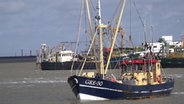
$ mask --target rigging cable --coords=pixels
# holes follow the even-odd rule
[[[77,50],[79,45],[79,39],[81,32],[81,30],[82,18],[84,6],[84,1],[82,1],[81,4],[80,16],[79,23],[79,29],[77,35],[77,39],[76,46],[74,54],[76,55]],[[72,72],[74,64],[74,57],[73,60],[71,68],[71,75],[72,73]]]
[[[137,10],[137,7],[135,1],[133,1],[133,3],[139,18],[144,29],[144,37],[145,41],[144,39],[146,45],[146,29],[145,24],[147,23],[143,22],[142,16],[141,18],[138,8]]]
[[[113,22],[114,21],[117,19],[115,18],[118,13],[119,10],[120,12],[121,5],[123,1],[121,0],[120,0],[118,4],[119,4],[115,10],[114,14],[113,14],[112,18],[109,22],[111,25]]]
[[[135,1],[133,1],[133,3],[137,13],[139,18],[141,22],[143,27],[145,27],[145,25],[141,16],[140,15],[139,10],[137,8]]]

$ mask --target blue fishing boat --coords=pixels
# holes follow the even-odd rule
[[[116,78],[116,77],[112,75],[105,78],[104,79],[99,77],[97,73],[96,76],[93,72],[93,74],[89,73],[88,76],[75,76],[77,75],[71,76],[68,80],[68,81],[76,97],[82,100],[97,100],[118,99],[133,99],[144,98],[157,97],[170,95],[170,94],[174,87],[174,79],[171,77],[167,77],[165,76],[161,73],[160,64],[159,60],[151,60],[153,61],[147,60],[125,60],[122,64],[122,70],[119,78]],[[150,66],[149,64],[152,64],[152,69]],[[151,69],[152,70],[148,70],[150,67]],[[147,66],[148,69],[146,69]]]
[[[77,75],[72,75],[68,78],[68,82],[73,92],[78,99],[83,100],[98,100],[121,99],[132,99],[145,98],[165,96],[170,95],[170,94],[174,87],[174,79],[170,76],[168,76],[162,73],[162,69],[160,64],[160,60],[152,59],[151,54],[153,53],[148,54],[148,57],[146,57],[139,59],[133,59],[129,58],[124,60],[120,62],[121,69],[118,76],[108,71],[108,69],[114,46],[116,39],[116,37],[119,31],[120,23],[124,9],[126,0],[121,0],[119,4],[122,4],[121,7],[119,15],[118,20],[116,23],[116,29],[112,31],[113,35],[112,34],[113,38],[108,57],[105,63],[104,61],[103,48],[103,42],[102,38],[104,32],[103,31],[110,27],[108,26],[110,25],[105,25],[101,23],[101,13],[100,8],[101,8],[100,4],[100,0],[96,0],[98,1],[97,6],[97,13],[96,20],[98,25],[95,28],[96,31],[94,32],[89,51],[92,47],[93,42],[96,46],[98,44],[94,42],[95,38],[96,37],[98,37],[99,53],[96,59],[96,71],[92,72],[83,72],[82,67],[81,69]],[[90,20],[89,0],[85,0],[86,7],[88,12],[88,19]],[[84,62],[83,67],[85,64]]]

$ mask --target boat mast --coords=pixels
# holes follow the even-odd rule
[[[97,12],[97,16],[95,17],[97,21],[97,28],[100,28],[97,30],[99,34],[99,47],[100,55],[99,53],[100,57],[99,55],[100,67],[100,73],[99,73],[101,77],[101,74],[103,79],[104,77],[104,64],[103,49],[103,45],[102,34],[102,30],[103,26],[101,22],[101,3],[100,5],[101,0],[97,0],[97,8],[96,6]]]
[[[89,4],[89,0],[85,0],[87,12],[88,19],[90,30],[90,34],[92,40],[94,37],[93,28],[91,20],[91,16]],[[96,48],[94,44],[92,47],[94,54],[95,58],[94,56],[95,60],[97,60],[96,55],[97,57]],[[96,69],[98,65],[96,64],[98,63],[95,63]],[[99,70],[99,69],[98,68],[98,70]]]
[[[97,15],[96,18],[98,25],[99,25],[103,24],[101,22],[101,5],[100,0],[98,0],[97,3],[97,9],[96,7],[97,11]]]
[[[123,1],[122,6],[119,16],[116,28],[113,41],[112,42],[110,51],[109,56],[107,62],[107,64],[105,69],[105,73],[106,75],[107,71],[110,61],[112,54],[114,46],[119,29],[120,25],[120,24],[122,17],[124,9],[126,2],[126,0],[124,0],[124,3]]]

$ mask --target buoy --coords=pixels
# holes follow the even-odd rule
[[[158,83],[161,83],[161,75],[158,75],[157,78]]]

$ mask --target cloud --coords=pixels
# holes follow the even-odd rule
[[[24,2],[21,2],[17,1],[19,2],[15,1],[10,1],[6,2],[4,1],[0,1],[0,7],[1,13],[17,13],[23,10],[24,6],[25,6]]]
[[[165,14],[164,13],[163,19],[169,19],[167,18],[177,17],[181,15],[180,12],[176,11],[171,11],[169,12]]]
[[[75,40],[76,35],[78,30],[78,23],[80,12],[81,0],[0,0],[0,49],[1,47],[0,55],[4,55],[8,53],[8,55],[12,55],[11,52],[7,53],[8,49],[13,49],[13,51],[18,51],[23,48],[29,48],[35,50],[38,48],[41,43],[48,43],[48,45],[55,45],[62,41],[66,41]],[[149,26],[150,16],[152,19],[152,25],[154,26],[155,40],[164,33],[174,34],[172,35],[181,34],[183,31],[184,18],[183,0],[137,0],[131,0],[136,2],[136,6],[140,13],[140,16],[145,20]],[[119,0],[114,1],[110,0],[102,0],[101,5],[102,3],[102,8],[103,12],[102,16],[105,18],[103,23],[107,23],[113,16],[113,12],[117,9],[112,6],[119,4]],[[139,18],[134,7],[132,9],[132,36],[133,40],[138,34],[143,34],[143,28]],[[123,15],[123,20],[122,25],[126,27],[125,31],[129,31],[130,23],[129,16],[130,16],[129,12],[130,0],[127,0],[127,3],[125,7],[125,11]],[[96,0],[90,0],[94,3],[92,9],[96,9]],[[134,42],[138,42],[135,39]]]

